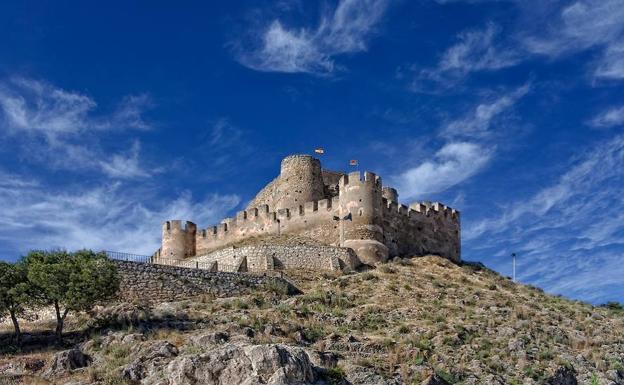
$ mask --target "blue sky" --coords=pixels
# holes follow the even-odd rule
[[[13,261],[31,248],[95,248],[148,254],[158,247],[161,221],[173,218],[190,219],[203,228],[238,210],[277,173],[281,157],[325,147],[324,164],[329,169],[348,170],[348,159],[359,159],[361,167],[381,174],[385,183],[399,188],[400,201],[439,200],[462,211],[463,258],[481,261],[508,276],[511,272],[510,252],[519,253],[518,276],[522,282],[538,285],[550,292],[597,303],[613,300],[624,301],[624,172],[624,2],[617,0],[537,1],[378,0],[310,2],[285,0],[236,2],[156,2],[3,1],[0,10],[0,256]]]

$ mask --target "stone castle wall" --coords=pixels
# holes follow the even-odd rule
[[[249,238],[270,235],[295,234],[309,237],[330,245],[352,248],[363,263],[372,264],[397,255],[410,255],[438,254],[453,260],[460,260],[460,235],[459,212],[438,203],[414,203],[409,207],[398,204],[398,192],[391,187],[382,186],[381,178],[370,172],[346,174],[321,170],[319,161],[309,156],[296,155],[283,159],[280,175],[260,192],[252,202],[247,210],[237,213],[236,218],[226,218],[218,225],[198,231],[190,221],[183,228],[180,221],[167,221],[163,227],[163,246],[156,256],[165,258],[182,259],[211,253]]]
[[[292,246],[274,245],[255,245],[257,246],[227,247],[208,254],[190,258],[190,262],[196,261],[204,265],[215,262],[218,270],[233,270],[243,265],[250,271],[294,269],[336,270],[351,271],[358,267],[359,261],[352,249],[339,247],[299,245]]]
[[[196,255],[205,254],[251,237],[256,237],[264,235],[293,234],[299,234],[322,240],[327,244],[338,243],[338,223],[332,219],[337,214],[338,206],[338,198],[333,200],[325,199],[306,203],[295,209],[281,209],[276,212],[270,212],[269,207],[265,205],[257,208],[239,212],[235,218],[227,218],[220,224],[198,232],[196,236]]]
[[[194,296],[209,294],[219,297],[236,296],[247,293],[266,284],[275,283],[287,286],[292,293],[299,291],[292,284],[283,278],[258,275],[223,272],[213,272],[172,266],[122,261],[114,261],[116,265],[121,278],[120,288],[118,294],[119,299],[126,301],[141,301],[160,302],[187,299]]]
[[[461,249],[459,213],[454,210],[439,203],[414,203],[409,207],[384,200],[383,226],[384,232],[384,244],[388,247],[390,255],[424,255],[431,254],[440,255],[455,261],[459,261]]]

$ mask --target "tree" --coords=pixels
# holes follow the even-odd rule
[[[5,262],[0,262],[0,315],[8,313],[14,326],[16,343],[19,345],[21,342],[21,332],[18,319],[18,315],[24,311],[24,307],[29,301],[32,294],[31,290],[31,286],[28,281],[25,267],[22,263],[12,264]]]
[[[119,287],[119,278],[116,267],[113,262],[108,259],[104,253],[95,253],[89,250],[83,250],[72,253],[61,250],[55,251],[34,251],[28,254],[24,260],[27,267],[27,278],[40,289],[46,302],[54,306],[57,321],[56,332],[57,341],[61,344],[64,324],[66,317],[70,311],[88,311],[99,301],[105,300],[115,294]]]

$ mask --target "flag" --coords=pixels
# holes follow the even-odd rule
[[[354,159],[352,159],[349,164],[352,166],[356,166],[358,165],[358,161]]]
[[[314,151],[315,153],[320,154],[324,154],[324,149],[322,148],[316,148]]]

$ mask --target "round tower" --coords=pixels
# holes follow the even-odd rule
[[[186,221],[182,227],[182,221],[178,220],[171,220],[163,223],[162,230],[162,242],[160,258],[169,259],[182,259],[195,255],[196,243],[196,225],[192,222]]]
[[[341,245],[352,248],[362,262],[370,265],[387,260],[388,256],[388,249],[383,243],[382,212],[382,199],[381,178],[370,172],[364,172],[364,180],[361,180],[360,172],[354,172],[342,177],[339,183],[339,197],[340,215],[344,242]]]
[[[321,164],[319,160],[309,155],[292,155],[282,159],[279,181],[276,193],[275,210],[286,208],[292,208],[297,207],[311,201],[316,201],[324,198],[324,186],[321,169]]]
[[[386,199],[389,202],[393,202],[398,203],[398,194],[397,190],[391,187],[382,187],[382,197]]]

